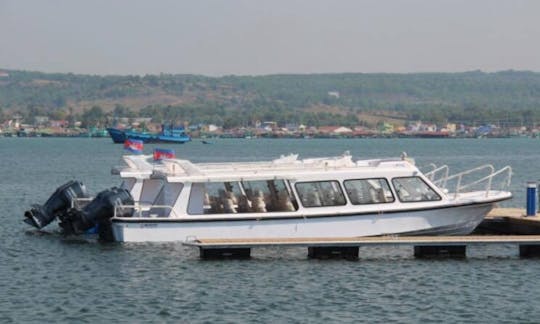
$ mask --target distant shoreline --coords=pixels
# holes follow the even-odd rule
[[[416,136],[412,135],[408,136],[390,135],[374,135],[370,136],[312,136],[308,137],[296,136],[266,136],[254,137],[234,136],[192,137],[193,141],[218,140],[226,139],[249,140],[269,139],[273,140],[286,139],[299,139],[303,140],[322,139],[499,139],[504,138],[508,139],[525,138],[540,138],[535,135],[502,136],[439,136],[441,137],[435,136],[431,137],[427,136]],[[83,135],[50,135],[36,134],[19,136],[15,134],[0,134],[0,138],[74,138],[89,139],[110,139],[110,136],[90,136],[82,134]]]

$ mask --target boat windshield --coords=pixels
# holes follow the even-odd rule
[[[440,199],[442,198],[419,177],[403,177],[391,179],[397,194],[400,201],[405,202],[434,201],[442,200]]]

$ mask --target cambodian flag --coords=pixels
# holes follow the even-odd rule
[[[135,154],[141,154],[143,150],[143,142],[142,140],[130,139],[128,137],[124,143],[124,149],[129,151]]]
[[[165,159],[170,159],[175,158],[175,151],[171,149],[165,149],[155,148],[153,152],[153,158],[155,161]]]

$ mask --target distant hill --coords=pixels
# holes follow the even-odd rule
[[[31,72],[0,69],[0,108],[4,113],[17,111],[21,113],[45,114],[61,111],[80,114],[96,105],[109,113],[129,113],[163,119],[180,118],[193,122],[236,123],[241,125],[259,119],[320,124],[339,122],[341,117],[345,123],[363,114],[379,115],[400,120],[454,121],[458,122],[499,120],[529,122],[540,122],[540,73],[515,71],[485,73],[478,71],[459,73],[373,74],[352,73],[336,74],[241,76],[210,77],[191,75],[104,76]]]

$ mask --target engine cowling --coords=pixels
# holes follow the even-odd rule
[[[74,201],[78,198],[88,198],[89,196],[86,188],[83,183],[79,181],[72,180],[57,188],[56,190],[46,202],[42,205],[36,204],[32,205],[32,208],[24,213],[25,217],[24,221],[28,224],[40,229],[46,226],[54,220],[55,218],[64,213],[73,206]]]
[[[76,234],[82,234],[98,224],[100,236],[103,231],[107,231],[105,227],[110,227],[110,220],[115,214],[116,208],[116,216],[129,217],[133,215],[134,208],[128,206],[134,206],[134,201],[129,191],[123,188],[114,187],[101,192],[88,204],[81,210],[73,208],[60,215],[59,214],[60,225],[65,235]]]

